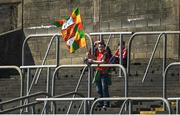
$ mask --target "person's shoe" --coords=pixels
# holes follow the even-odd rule
[[[102,107],[106,112],[107,109],[107,105],[105,105]]]
[[[103,108],[103,109],[108,107],[105,105],[104,104],[102,108]]]

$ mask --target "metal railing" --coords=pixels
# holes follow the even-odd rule
[[[4,36],[4,35],[12,33],[23,29],[21,28],[17,28],[12,30],[11,30],[1,33],[0,32],[0,36]]]
[[[171,97],[166,99],[169,101],[176,101],[176,112],[174,113],[179,114],[180,114],[180,109],[179,111],[180,102],[179,104],[180,97]]]
[[[35,97],[41,95],[50,96],[45,92],[38,92],[27,96],[23,96],[16,98],[6,101],[0,102],[0,106],[4,106],[3,105],[15,102],[19,101],[23,101],[25,99]],[[39,104],[39,102],[31,102],[33,103],[29,103],[24,105],[20,104],[20,106],[18,106],[10,108],[0,111],[0,114],[4,114],[9,112],[21,109],[27,107],[33,106],[37,104]],[[32,107],[32,113],[34,113],[34,107]]]
[[[58,44],[59,38],[56,37],[60,35],[57,33],[54,34],[34,34],[30,35],[27,37],[25,39],[22,46],[22,66],[25,66],[24,60],[25,61],[24,59],[25,55],[25,46],[27,42],[30,38],[39,37],[51,37],[52,35],[52,37],[49,44],[46,52],[43,60],[42,65],[44,64],[47,56],[50,48],[54,39],[56,38],[57,39],[56,43],[57,45]],[[58,48],[56,44],[56,65],[57,63],[58,65],[58,60],[59,56],[58,58],[59,55],[57,51],[59,50],[57,50]]]
[[[27,97],[29,95],[34,83],[37,76],[34,76],[32,82],[30,80],[31,73],[31,69],[48,68],[47,69],[47,76],[46,91],[49,95],[50,93],[50,70],[51,68],[55,68],[57,66],[55,65],[36,65],[32,66],[21,66],[20,68],[24,70],[25,69],[27,69],[27,77],[26,92]],[[24,103],[25,104],[29,102],[29,99],[26,99]]]
[[[84,68],[80,76],[80,78],[75,89],[75,92],[79,91],[78,90],[79,85],[81,81],[83,74],[84,70],[85,72],[86,67],[90,68],[93,67],[101,66],[102,67],[119,67],[123,72],[124,77],[125,81],[124,79],[125,84],[124,82],[125,92],[125,97],[129,96],[128,95],[128,90],[126,89],[128,89],[127,85],[128,87],[127,82],[128,84],[127,80],[127,76],[125,68],[121,65],[119,64],[99,64],[101,65],[97,64],[88,65],[84,64],[79,64],[77,65],[62,65],[56,68],[53,75],[52,80],[52,91],[51,95],[54,96],[55,94],[55,76],[58,70],[62,68],[70,68],[74,67],[75,68],[84,67]],[[91,77],[90,75],[92,74],[88,74],[88,92],[87,90],[88,96],[89,99],[91,96],[91,83],[90,79]],[[72,102],[71,101],[68,111],[68,114],[71,108]],[[89,73],[90,69],[88,69],[88,73]]]
[[[166,98],[167,97],[167,93],[166,82],[167,80],[166,79],[167,73],[170,68],[174,66],[180,66],[180,62],[173,62],[175,63],[170,63],[165,69],[163,73],[163,97]]]
[[[54,40],[55,38],[56,40],[56,64],[58,67],[59,63],[59,34],[31,34],[33,35],[29,35],[28,38],[27,36],[23,43],[22,48],[22,66],[25,66],[24,61],[25,61],[24,58],[25,54],[23,53],[25,53],[24,49],[25,51],[25,46],[27,42],[30,38],[39,37],[49,37],[53,36],[52,37],[48,45],[48,47],[45,53],[45,56],[44,57],[41,65],[44,65],[46,61],[47,57],[51,47]],[[34,76],[37,76],[35,80],[35,83],[36,85],[39,78],[40,74],[42,70],[42,68],[39,69],[39,67],[36,71]]]
[[[0,69],[15,69],[18,73],[19,74],[21,83],[20,96],[23,96],[23,92],[24,94],[23,89],[23,76],[21,70],[18,66],[0,66]]]
[[[35,100],[40,101],[44,101],[44,103],[47,103],[47,101],[82,101],[84,104],[84,114],[88,113],[87,112],[87,101],[92,101],[96,98],[91,98],[93,97],[89,98],[38,98]]]
[[[20,87],[21,85],[20,90],[20,96],[23,96],[24,92],[23,83],[23,79],[24,79],[20,68],[17,66],[0,66],[0,69],[15,69],[18,73],[20,77]],[[22,100],[20,103],[21,106],[22,102]]]
[[[77,84],[75,88],[74,92],[78,92],[78,89],[80,85],[80,83],[84,74],[86,68],[87,68],[87,64],[86,66],[85,65],[82,71]],[[52,91],[51,95],[54,96],[55,94],[55,89],[54,91],[55,85],[55,78],[56,72],[58,67],[57,67],[53,75],[52,80]],[[71,100],[67,113],[69,113],[72,105],[72,101]],[[75,96],[76,95],[73,95],[73,99]],[[64,67],[66,67],[65,65]]]
[[[52,35],[52,37],[49,44],[42,63],[41,65],[44,65],[46,59],[49,51],[51,47],[52,43],[55,38],[57,39],[56,44],[56,63],[58,67],[59,63],[59,36],[61,36],[61,34],[57,33],[53,33],[51,34],[34,34],[30,35],[27,37],[26,38],[23,43],[22,48],[22,66],[26,66],[24,64],[24,58],[25,54],[24,56],[25,50],[24,52],[25,45],[30,38],[37,37],[51,37]],[[86,33],[85,35],[87,36],[90,41],[91,50],[92,48],[93,50],[93,45],[91,37]]]
[[[127,72],[128,76],[130,74],[130,70],[131,56],[131,50],[132,42],[135,37],[135,36],[142,35],[159,35],[157,40],[153,51],[147,66],[146,71],[143,78],[142,82],[144,82],[145,78],[146,78],[147,74],[148,71],[154,55],[157,48],[157,46],[162,36],[163,35],[164,35],[163,44],[163,65],[162,74],[166,67],[167,50],[167,34],[180,34],[180,31],[157,31],[155,32],[137,32],[132,35],[129,40],[128,45],[128,51],[127,66]]]
[[[63,93],[65,94],[57,95],[50,98],[62,98],[67,96],[76,95],[81,96],[79,97],[84,97],[84,95],[80,93],[76,92],[70,92],[66,93]],[[44,104],[44,106],[42,110],[41,114],[46,113],[47,113],[47,103],[49,102],[45,101]],[[51,111],[53,111],[53,114],[56,114],[56,104],[54,101],[52,104],[53,107],[51,107]],[[79,109],[80,110],[81,109],[81,105]],[[78,112],[79,114],[79,111]]]
[[[58,33],[55,33],[51,34],[33,34],[28,36],[24,41],[22,47],[22,66],[26,66],[24,64],[24,55],[25,57],[24,53],[25,45],[30,38],[37,37],[49,37],[53,36],[52,37],[48,45],[48,48],[47,49],[41,65],[44,65],[46,60],[51,47],[54,39],[56,39],[56,64],[58,67],[59,63],[59,56],[60,58],[59,49],[59,36],[60,36],[62,35]],[[37,77],[35,81],[35,83],[36,85],[39,78],[40,74],[42,70],[42,68],[38,69],[37,69],[35,73],[35,77],[37,74]],[[85,35],[87,36],[90,41],[91,51],[92,53],[93,51],[93,44],[90,36],[86,33]]]
[[[113,98],[109,97],[111,98],[99,98],[94,101],[91,107],[90,114],[94,114],[94,111],[93,111],[97,102],[102,101],[117,101],[124,100],[124,102],[121,107],[119,114],[121,114],[123,109],[125,105],[125,103],[129,102],[129,114],[132,114],[132,111],[131,113],[132,109],[132,101],[141,101],[139,100],[143,101],[147,101],[152,100],[152,101],[156,100],[160,100],[166,104],[168,111],[169,114],[171,114],[171,111],[170,106],[168,102],[165,98],[157,97],[125,97]]]

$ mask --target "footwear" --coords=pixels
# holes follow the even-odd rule
[[[101,108],[106,109],[108,107],[105,105]]]

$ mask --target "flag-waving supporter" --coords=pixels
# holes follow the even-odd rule
[[[95,76],[93,81],[96,85],[96,89],[98,94],[99,94],[99,97],[109,97],[109,94],[108,85],[111,85],[111,79],[109,73],[110,68],[108,67],[103,67],[97,66],[99,67],[96,67],[97,72],[96,70]],[[100,41],[95,42],[97,43],[96,46],[97,44],[97,49],[95,49],[95,54],[93,58],[90,58],[93,56],[89,56],[93,54],[89,54],[88,56],[89,57],[88,60],[89,63],[102,64],[108,64],[110,59],[112,55],[110,49],[106,47],[104,42]],[[101,107],[105,108],[109,106],[110,106],[110,105],[109,101],[101,101],[98,106]]]

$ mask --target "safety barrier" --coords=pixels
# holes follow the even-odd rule
[[[127,80],[127,76],[125,68],[121,65],[119,64],[99,64],[101,65],[95,64],[89,65],[83,64],[79,64],[77,65],[62,65],[56,68],[53,75],[52,80],[52,91],[51,95],[54,96],[55,92],[55,76],[58,70],[62,68],[73,68],[71,67],[75,68],[80,67],[84,67],[84,68],[80,76],[80,78],[75,89],[75,92],[79,91],[78,90],[79,85],[81,81],[83,74],[84,71],[86,67],[90,67],[88,68],[100,66],[101,67],[119,67],[123,72],[124,78],[125,80],[124,79],[125,84],[124,82],[125,91],[125,95],[123,96],[127,97],[128,95],[128,87],[127,82],[128,84]],[[88,98],[91,97],[91,73],[90,69],[88,69],[88,92],[87,92],[88,94]],[[69,113],[69,112],[71,108],[72,102],[71,102],[67,113]]]
[[[0,105],[3,106],[3,105],[15,102],[19,101],[23,101],[25,99],[35,97],[40,95],[44,95],[48,96],[48,94],[44,92],[38,92],[27,96],[23,96],[9,100],[8,101],[0,102]],[[31,109],[33,114],[35,111],[35,106],[34,108],[35,105],[41,103],[39,102],[32,102],[24,105],[20,104],[20,106],[18,106],[10,108],[0,111],[0,114],[4,114],[12,111],[21,109],[27,107],[31,107],[29,106],[33,107]],[[20,112],[21,114],[23,110],[21,110]]]
[[[179,114],[180,114],[180,109],[179,108],[180,104],[179,106],[180,102],[179,104],[180,97],[171,97],[166,99],[169,101],[176,101],[176,112],[174,113]]]
[[[145,79],[147,75],[147,73],[148,71],[154,55],[157,48],[157,46],[162,36],[163,35],[164,35],[163,44],[163,65],[162,74],[166,67],[167,50],[167,34],[180,34],[180,31],[156,31],[154,32],[135,32],[130,38],[128,42],[128,52],[127,67],[127,74],[130,74],[130,70],[131,54],[131,50],[132,42],[135,37],[135,36],[140,35],[159,35],[158,37],[153,51],[148,64],[143,78],[142,81],[143,83]]]
[[[166,82],[167,80],[166,79],[167,73],[170,68],[174,66],[180,66],[180,62],[173,62],[175,63],[171,63],[166,67],[164,72],[163,73],[163,97],[166,98],[167,97],[166,93],[167,95],[166,86]]]
[[[156,100],[160,100],[166,104],[169,114],[171,114],[171,110],[168,102],[166,99],[158,97],[121,97],[117,98],[99,98],[94,101],[91,107],[90,114],[94,114],[93,111],[96,103],[100,101],[115,101],[124,100],[124,103],[123,103],[119,113],[120,115],[126,102],[129,101],[129,114],[131,114],[132,108],[131,110],[132,103],[130,103],[134,100],[135,101],[144,100],[142,101],[149,100],[153,100],[151,101]]]

